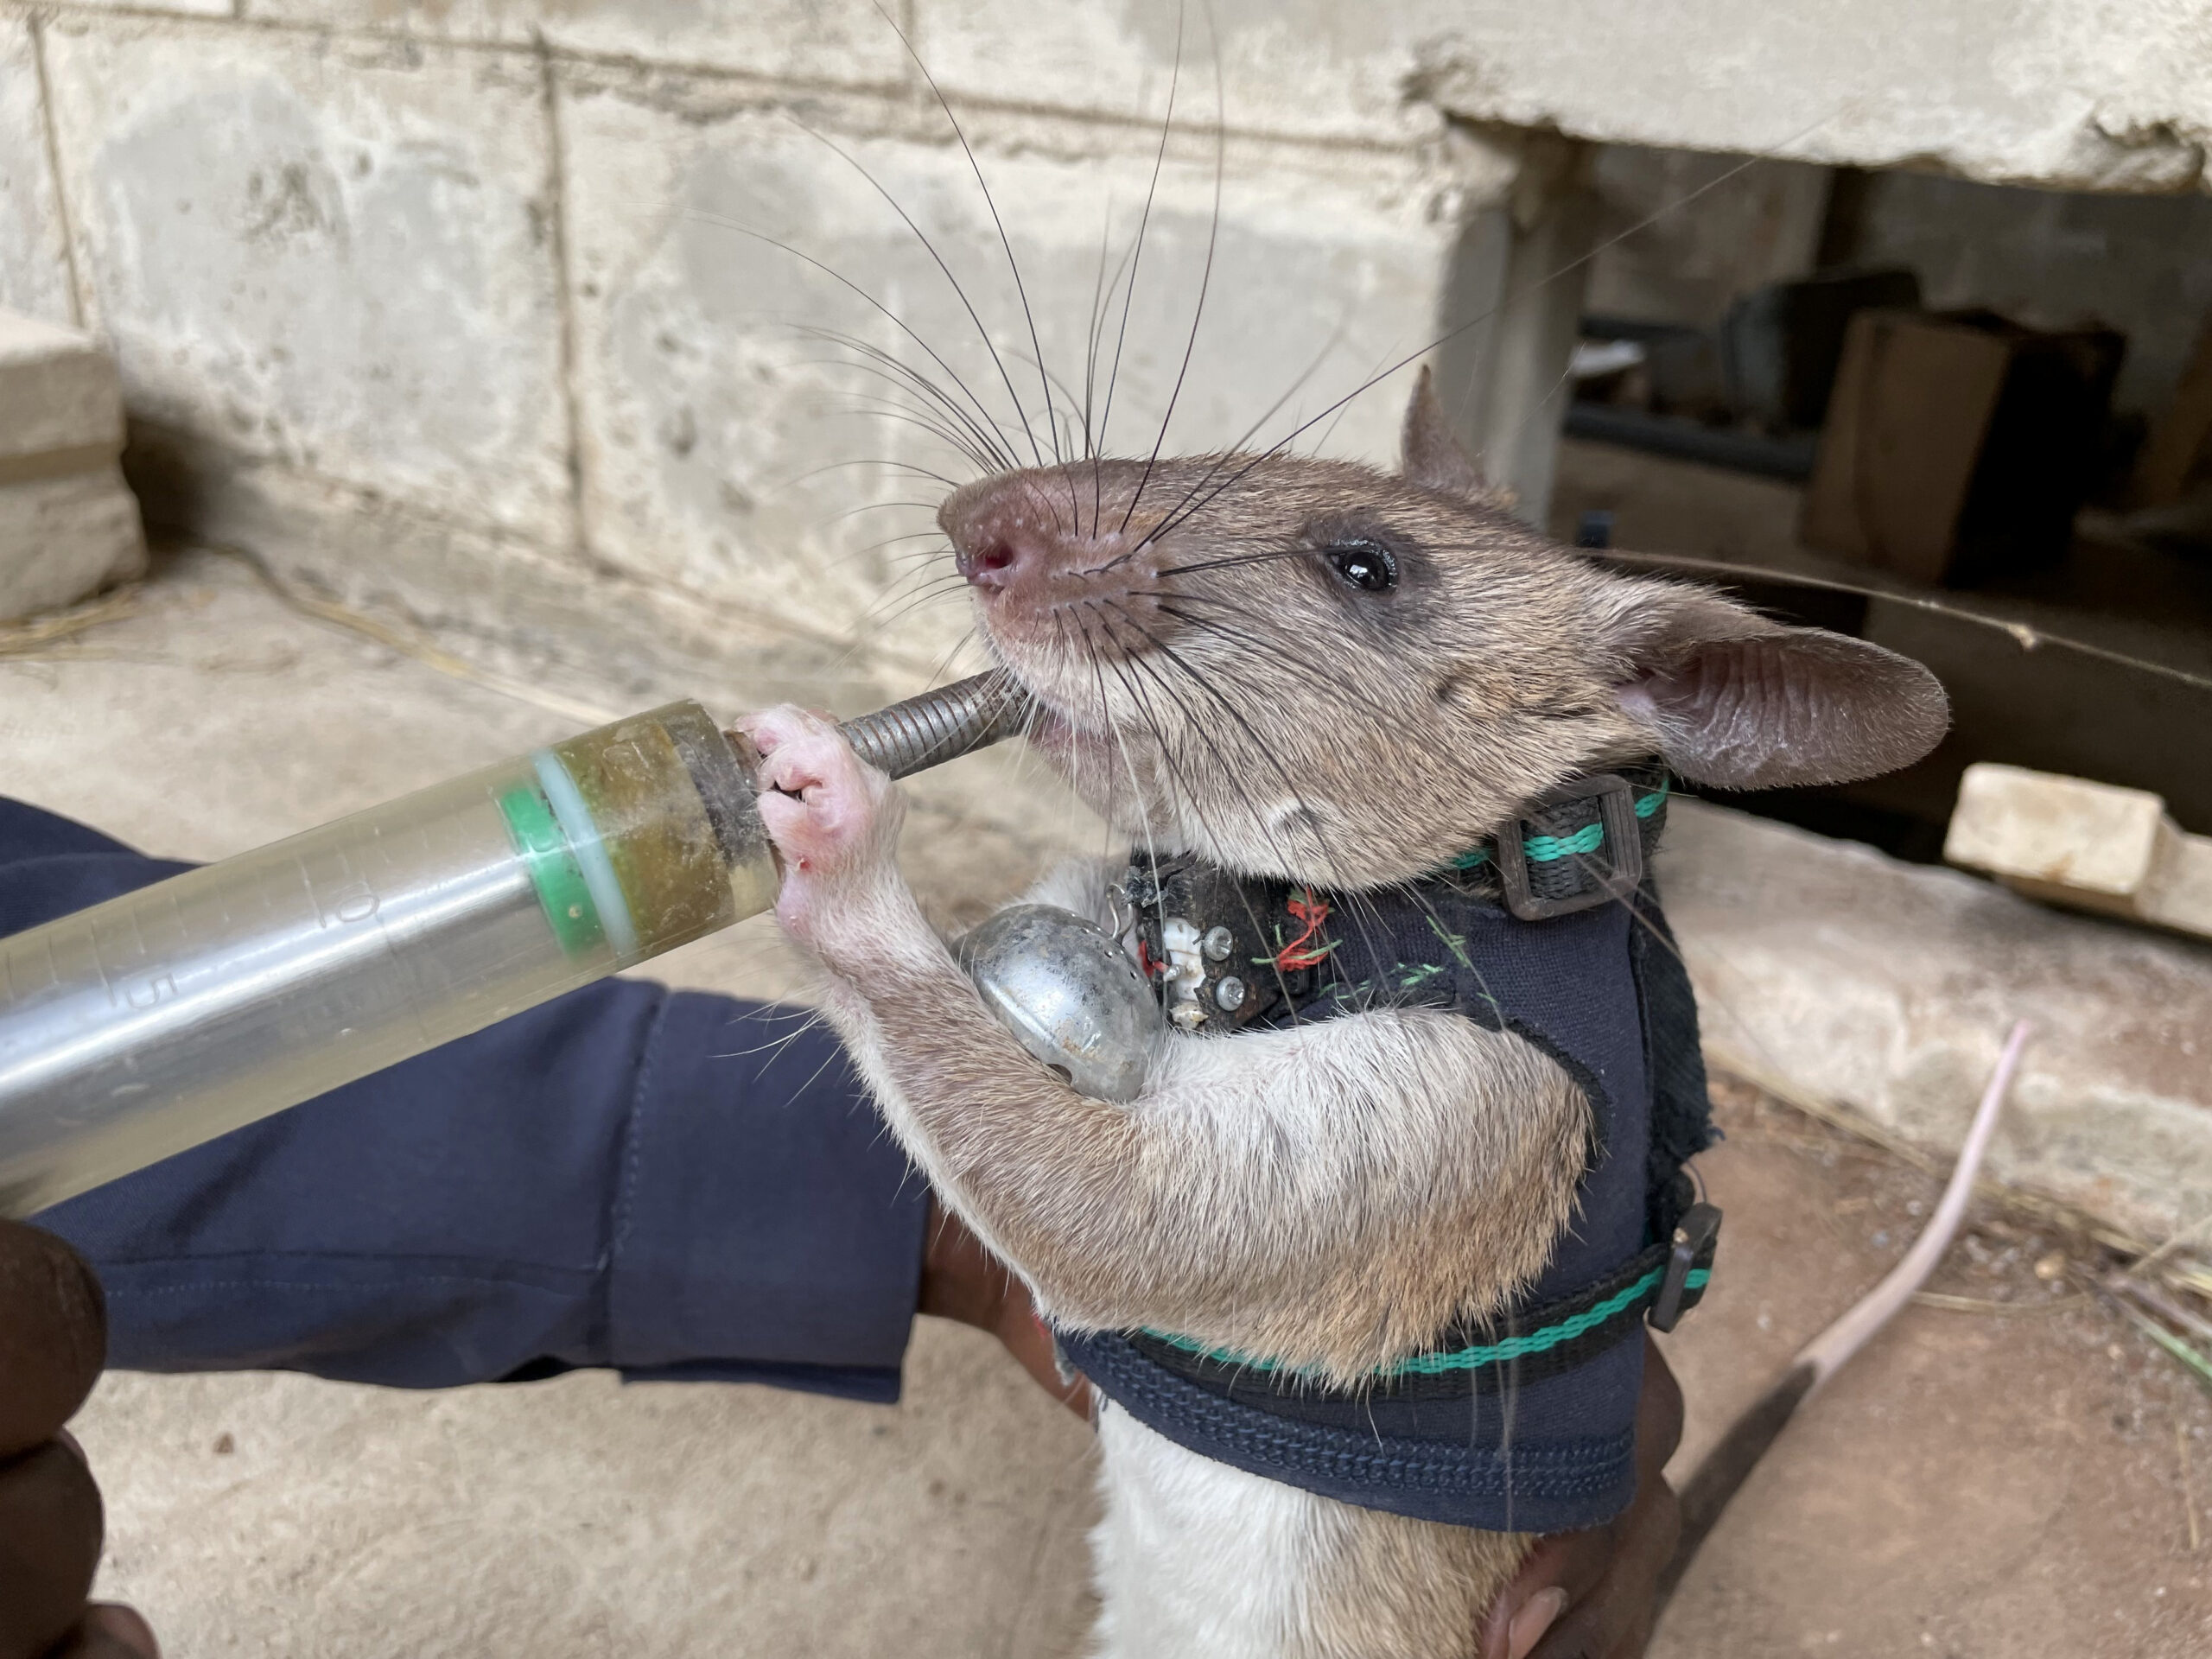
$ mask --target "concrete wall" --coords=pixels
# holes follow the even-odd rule
[[[188,0],[161,9],[0,6],[0,303],[94,327],[118,352],[134,422],[133,475],[155,519],[248,546],[354,599],[399,600],[427,620],[500,632],[562,626],[582,608],[651,609],[708,632],[725,608],[829,639],[866,642],[913,672],[940,659],[965,628],[963,606],[908,607],[935,499],[966,462],[874,401],[887,394],[831,330],[967,385],[1010,429],[1017,400],[1049,448],[1028,326],[971,166],[889,22],[862,0],[425,6]],[[1187,447],[1231,442],[1281,402],[1262,440],[1284,433],[1433,334],[1465,227],[1512,177],[1511,146],[1458,135],[1398,92],[1403,52],[1331,7],[1314,21],[1224,15],[1218,155],[1212,53],[1192,10],[1178,81],[1173,4],[1036,28],[1023,9],[979,0],[903,14],[960,108],[1014,248],[1064,421],[1082,382],[1094,296],[1130,246],[1160,161],[1107,442],[1123,454],[1150,447],[1191,332],[1220,178],[1222,216],[1205,318],[1167,442]],[[1403,377],[1308,434],[1334,453],[1384,458],[1392,449]],[[1172,89],[1177,127],[1161,160],[1160,130]],[[942,253],[963,300],[901,213]]]
[[[874,647],[917,673],[957,641],[957,605],[907,609],[928,518],[948,451],[854,401],[881,391],[804,327],[900,348],[896,327],[779,240],[870,289],[1004,417],[1039,404],[1027,328],[982,196],[896,30],[863,0],[150,0],[150,4],[0,3],[0,303],[98,328],[118,349],[138,432],[132,471],[156,518],[254,547],[353,597],[398,597],[432,621],[524,632],[608,605],[710,635],[723,610]],[[1022,267],[1044,355],[1068,385],[1079,381],[1103,245],[1111,270],[1135,232],[1172,92],[1179,125],[1159,176],[1109,445],[1144,448],[1169,396],[1203,269],[1217,165],[1209,127],[1220,99],[1221,234],[1210,302],[1169,445],[1234,439],[1290,391],[1262,438],[1286,431],[1448,321],[1486,313],[1516,269],[1503,213],[1526,127],[1606,139],[2137,188],[2193,188],[2208,121],[2212,3],[1872,0],[1796,13],[1729,0],[1656,9],[1615,0],[1478,9],[1433,0],[1032,4],[1027,0],[905,0],[896,16],[963,115]],[[1758,258],[1781,269],[1806,235],[1809,170],[1777,165],[1712,199]],[[1535,415],[1478,406],[1491,344],[1479,327],[1447,360],[1470,430],[1522,434]],[[1311,431],[1332,452],[1385,456],[1396,411],[1391,386]],[[943,251],[1012,373],[1008,395],[967,311],[893,209],[895,200]],[[1645,268],[1714,286],[1660,233]],[[1698,163],[1663,163],[1654,188],[1695,188]]]
[[[968,162],[891,23],[865,0],[155,0],[131,5],[0,0],[0,303],[97,328],[118,350],[137,430],[132,472],[155,519],[249,545],[353,598],[400,599],[428,620],[509,632],[564,626],[596,607],[706,637],[732,612],[876,651],[918,673],[957,641],[960,607],[908,608],[930,544],[926,506],[960,462],[926,435],[860,402],[883,391],[810,327],[916,355],[889,320],[779,240],[880,298],[1004,420],[1041,404],[1023,314]],[[2209,0],[1873,0],[1794,11],[1728,0],[1657,8],[1613,0],[1476,9],[1453,0],[1232,0],[1035,5],[1027,0],[905,0],[894,13],[963,114],[1025,275],[1039,344],[1065,386],[1080,382],[1094,292],[1135,236],[1172,93],[1179,123],[1160,171],[1109,443],[1145,448],[1178,372],[1222,181],[1214,283],[1169,444],[1229,442],[1284,399],[1260,436],[1283,434],[1447,323],[1485,315],[1522,276],[1550,274],[1554,240],[1515,243],[1544,216],[1520,162],[1534,128],[1586,137],[2139,189],[2196,188],[2212,107]],[[1707,310],[1738,264],[1786,269],[1812,224],[1818,170],[1777,161],[1709,197],[1732,254],[1712,270],[1683,256],[1679,219],[1621,251]],[[1444,359],[1466,426],[1497,436],[1541,490],[1560,377],[1541,350],[1487,377],[1497,344],[1484,324]],[[1388,455],[1402,380],[1319,422],[1307,439],[1341,454]],[[1693,190],[1713,164],[1614,155],[1597,170],[1600,194]],[[965,309],[893,206],[937,243],[1007,365],[1009,391]],[[1526,389],[1498,409],[1490,378]]]

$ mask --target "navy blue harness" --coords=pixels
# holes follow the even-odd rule
[[[1174,945],[1198,938],[1205,972],[1196,997],[1170,1001],[1185,1027],[1282,1027],[1382,1007],[1441,1007],[1525,1038],[1557,1060],[1588,1096],[1595,1127],[1575,1218],[1536,1281],[1500,1317],[1457,1328],[1354,1389],[1332,1389],[1259,1356],[1218,1353],[1171,1332],[1059,1333],[1064,1353],[1098,1389],[1147,1426],[1207,1458],[1334,1498],[1421,1519],[1488,1529],[1552,1532],[1598,1524],[1624,1508],[1634,1493],[1634,1427],[1646,1319],[1665,1330],[1698,1298],[1709,1274],[1719,1215],[1694,1199],[1682,1163],[1712,1138],[1694,998],[1643,865],[1664,820],[1665,784],[1655,773],[1643,789],[1615,777],[1525,815],[1505,849],[1485,847],[1433,878],[1389,892],[1342,897],[1248,880],[1190,861],[1133,864],[1128,889],[1147,960],[1168,995]]]

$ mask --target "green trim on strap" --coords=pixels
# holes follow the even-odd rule
[[[1429,1376],[1468,1370],[1540,1353],[1579,1337],[1618,1314],[1657,1288],[1667,1272],[1663,1266],[1652,1269],[1634,1283],[1582,1313],[1533,1332],[1446,1353],[1416,1355],[1376,1371],[1376,1376]],[[1291,1370],[1310,1375],[1306,1368],[1287,1368],[1277,1362],[1225,1350],[1210,1349],[1192,1339],[1150,1330],[1145,1333],[1160,1342],[1217,1363],[1265,1372]],[[1711,1268],[1692,1268],[1686,1276],[1686,1288],[1700,1291],[1711,1280]]]
[[[1567,856],[1591,854],[1604,844],[1605,832],[1601,819],[1563,838],[1543,836],[1528,837],[1522,842],[1525,856],[1531,862],[1551,862]],[[1641,819],[1651,818],[1670,795],[1670,781],[1663,779],[1658,789],[1638,798],[1634,804],[1635,815]],[[1492,855],[1489,848],[1478,846],[1453,856],[1448,868],[1461,871],[1473,870],[1489,862]]]
[[[1605,842],[1605,828],[1602,822],[1594,822],[1565,837],[1541,836],[1528,837],[1522,843],[1525,856],[1530,862],[1549,862],[1568,856],[1595,852]]]

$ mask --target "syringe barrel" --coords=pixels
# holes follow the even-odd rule
[[[771,906],[778,883],[745,761],[698,704],[682,702],[614,723],[223,862],[198,869],[0,941],[0,1214],[20,1216],[455,1038]]]
[[[696,703],[683,702],[632,717],[0,940],[0,1216],[22,1216],[484,1027],[772,906],[779,880],[759,813],[749,744],[727,736]],[[842,728],[863,759],[899,777],[1008,736],[1027,718],[1027,696],[995,671],[862,715]]]

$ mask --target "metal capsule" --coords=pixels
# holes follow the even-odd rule
[[[1117,942],[1096,923],[1057,906],[1023,904],[1001,911],[960,940],[955,951],[987,1004],[1027,1051],[1087,1096],[1117,1103],[1131,1101],[1142,1091],[1154,1051],[1167,1029],[1156,996]]]

